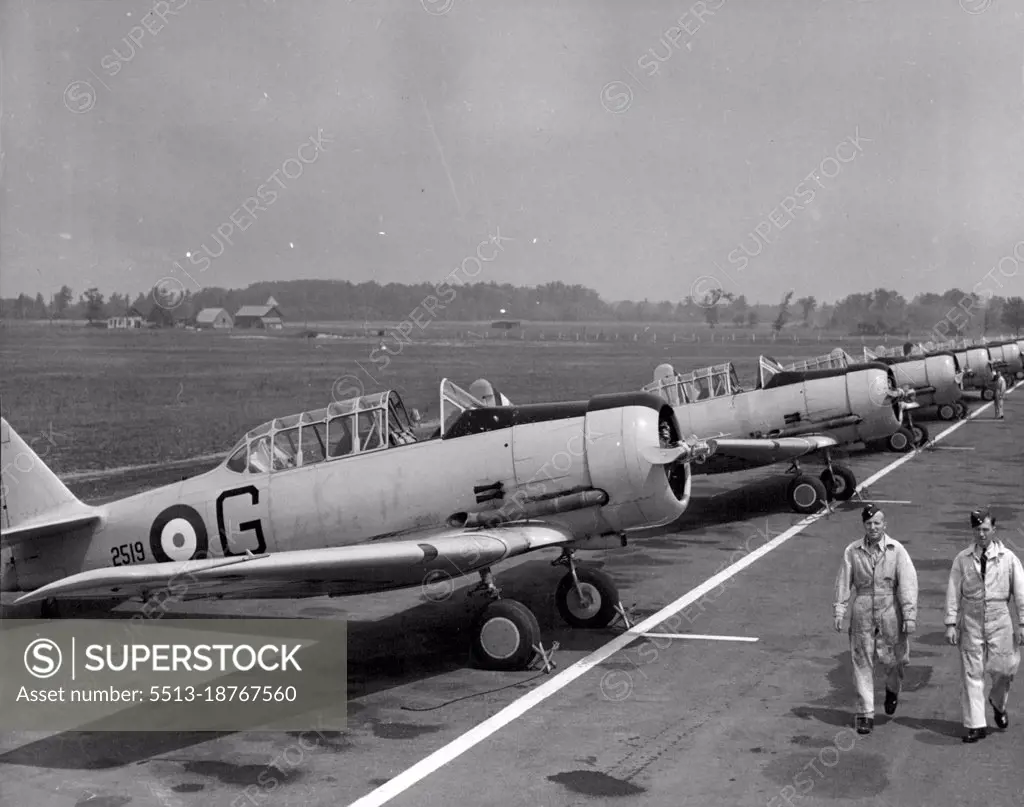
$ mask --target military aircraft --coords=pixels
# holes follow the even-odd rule
[[[479,572],[478,590],[491,599],[474,622],[472,643],[482,666],[494,669],[527,669],[539,651],[540,629],[533,611],[514,599],[502,599],[489,567],[509,558],[555,546],[563,551],[555,563],[569,570],[556,589],[557,608],[571,626],[604,627],[615,617],[619,598],[612,579],[599,571],[575,567],[575,550],[624,547],[628,533],[673,522],[686,510],[690,497],[690,461],[711,454],[714,445],[683,443],[673,409],[656,396],[642,393],[598,395],[588,401],[490,407],[446,379],[440,384],[440,426],[435,439],[418,440],[398,393],[387,391],[331,403],[327,407],[273,420],[247,432],[221,464],[207,473],[107,504],[89,507],[75,497],[6,422],[0,418],[3,468],[0,591],[23,593],[13,604],[43,602],[45,615],[54,616],[58,600],[150,598],[176,584],[176,599],[253,599],[351,595],[408,588]]]
[[[938,351],[918,354],[901,352],[895,353],[873,351],[865,347],[863,351],[863,361],[883,363],[893,368],[900,386],[913,390],[915,400],[923,410],[934,406],[937,416],[943,420],[953,420],[961,418],[966,414],[967,408],[963,401],[963,389],[965,375],[954,351]],[[926,427],[913,423],[912,418],[908,425],[915,434],[915,442],[928,442],[928,433]],[[972,374],[968,371],[967,378]]]
[[[1012,386],[1015,382],[1024,378],[1024,359],[1022,359],[1022,350],[1017,341],[1008,339],[985,343],[984,346],[988,348],[991,356],[994,370],[1003,374],[1008,384]]]
[[[877,363],[848,368],[836,367],[789,372],[771,357],[759,357],[759,376],[754,390],[743,390],[732,362],[677,375],[671,364],[659,365],[644,391],[656,393],[672,405],[683,434],[714,440],[715,452],[693,468],[695,474],[729,473],[791,460],[793,477],[786,494],[790,508],[799,513],[816,512],[827,500],[849,500],[856,490],[856,477],[849,467],[832,461],[831,451],[886,438],[892,451],[912,451],[914,437],[902,424],[904,412],[916,406],[898,386],[892,369]],[[799,457],[820,451],[827,465],[819,478],[801,471]]]
[[[990,351],[986,346],[970,346],[963,340],[951,340],[934,346],[929,343],[926,347],[930,348],[929,352],[949,350],[953,352],[963,372],[963,391],[975,391],[979,392],[983,400],[990,400],[995,396],[992,387],[996,372]]]

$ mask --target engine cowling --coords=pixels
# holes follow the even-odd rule
[[[526,407],[521,407],[523,421],[512,427],[512,449],[519,500],[516,508],[527,516],[555,516],[548,506],[555,502],[579,502],[580,511],[557,513],[558,519],[569,523],[575,533],[594,535],[625,532],[633,529],[664,526],[679,518],[689,505],[691,473],[688,460],[710,453],[711,447],[704,444],[692,447],[679,443],[680,430],[671,406],[647,392],[598,395],[587,402],[559,404],[563,416],[541,422],[531,422]],[[593,499],[582,494],[597,490],[603,494],[597,508]]]
[[[588,471],[593,485],[607,492],[609,499],[602,512],[614,530],[621,531],[638,527],[659,527],[673,522],[685,512],[689,504],[691,487],[691,470],[689,461],[667,461],[657,453],[679,443],[680,435],[679,426],[671,406],[654,395],[639,393],[623,395],[597,396],[590,400],[585,420]]]

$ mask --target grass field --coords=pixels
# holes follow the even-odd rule
[[[462,340],[440,338],[458,331],[431,327],[411,343],[406,343],[383,370],[368,357],[381,338],[304,339],[287,330],[278,336],[252,338],[220,333],[166,330],[128,332],[68,327],[23,326],[0,331],[0,412],[57,473],[165,462],[228,450],[244,431],[275,417],[324,406],[331,401],[332,388],[370,392],[388,388],[398,390],[409,409],[417,408],[425,419],[438,416],[438,384],[444,376],[467,388],[477,378],[486,377],[515,402],[584,399],[596,393],[635,390],[651,380],[655,365],[670,360],[680,371],[734,360],[742,381],[751,381],[759,353],[767,352],[783,362],[818,355],[838,345],[859,354],[859,340],[828,340],[798,343],[781,338],[776,342],[684,340],[546,341],[491,338]]]

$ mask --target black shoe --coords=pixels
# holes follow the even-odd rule
[[[1009,721],[1007,712],[998,710],[989,698],[989,703],[992,707],[994,712],[996,725],[1001,729],[1005,729],[1008,727]]]
[[[985,728],[981,728],[979,729],[968,729],[966,735],[961,739],[965,743],[973,743],[986,737],[987,733]]]
[[[858,734],[866,735],[872,731],[874,724],[874,718],[858,715],[856,719],[856,730]]]
[[[898,694],[887,689],[886,688],[886,693],[884,705],[884,710],[887,715],[892,715],[896,710],[898,702]]]

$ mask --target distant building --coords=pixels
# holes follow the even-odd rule
[[[204,308],[196,315],[195,326],[200,329],[230,329],[234,325],[230,314],[225,308]]]
[[[283,317],[274,298],[270,297],[265,305],[259,306],[243,306],[236,313],[234,317],[234,327],[239,328],[278,329],[283,328]]]
[[[520,321],[516,320],[499,320],[491,322],[491,328],[495,329],[512,330],[521,327]]]
[[[136,307],[132,306],[125,315],[110,317],[107,320],[107,329],[133,329],[145,327],[146,317]]]

